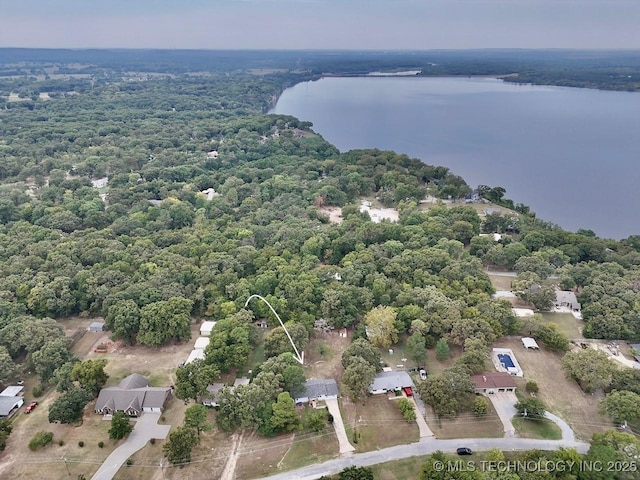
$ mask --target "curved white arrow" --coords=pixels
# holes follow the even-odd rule
[[[283,328],[290,342],[293,347],[296,354],[295,358],[300,364],[304,364],[304,352],[300,354],[291,337],[289,333],[281,319],[277,313],[268,301],[263,297],[257,294],[252,294],[247,300],[245,304],[245,309],[250,301],[254,298],[258,298],[266,303],[267,305],[274,314]]]

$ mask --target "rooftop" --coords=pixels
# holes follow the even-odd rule
[[[503,372],[486,372],[470,376],[476,388],[480,389],[491,388],[515,388],[516,384],[515,381],[509,373]]]
[[[376,375],[370,387],[371,391],[382,390],[393,390],[408,386],[413,387],[414,385],[412,380],[406,371],[392,371],[390,372],[381,372]]]

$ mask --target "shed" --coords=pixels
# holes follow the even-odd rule
[[[210,342],[210,338],[208,337],[200,337],[195,341],[194,348],[195,349],[199,349],[203,350],[208,346]]]
[[[522,337],[522,342],[525,348],[530,349],[539,350],[539,347],[535,339],[528,337]]]
[[[103,332],[105,329],[105,323],[103,322],[97,322],[97,321],[91,323],[88,329],[89,332]]]
[[[0,396],[15,397],[20,396],[25,387],[21,386],[7,386],[1,393],[0,391]]]
[[[210,336],[211,333],[213,329],[217,322],[215,321],[205,321],[201,324],[200,329],[200,335],[206,337]]]
[[[196,360],[203,360],[205,359],[205,355],[204,350],[200,349],[196,349],[192,350],[184,364],[188,364],[191,363]]]
[[[15,413],[24,403],[24,399],[22,397],[12,396],[0,396],[0,418],[4,418],[9,417]]]

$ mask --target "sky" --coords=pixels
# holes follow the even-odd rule
[[[255,49],[349,49],[406,50],[491,48],[640,48],[640,0],[0,0],[2,23],[0,30],[0,47],[87,48]]]

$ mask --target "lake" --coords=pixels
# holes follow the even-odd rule
[[[599,236],[620,239],[640,232],[640,94],[583,89],[509,84],[493,78],[442,77],[435,78],[401,77],[388,78],[357,77],[353,78],[329,78],[298,84],[283,93],[272,113],[289,114],[314,123],[314,130],[342,151],[363,148],[378,148],[403,153],[434,165],[442,165],[463,177],[472,188],[482,184],[507,188],[506,198],[529,205],[539,218],[555,223],[568,230],[591,229]]]

